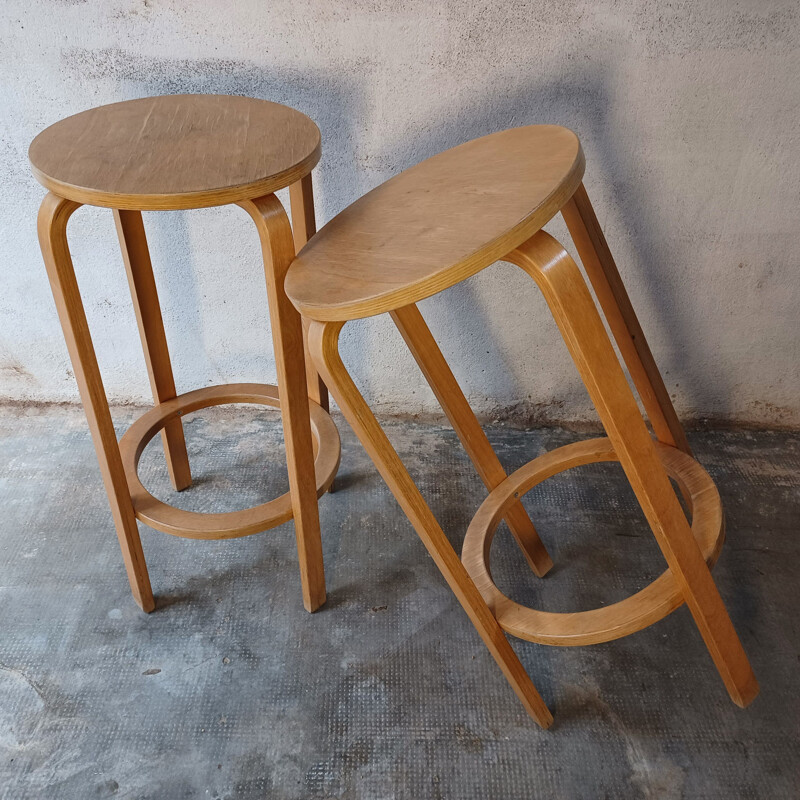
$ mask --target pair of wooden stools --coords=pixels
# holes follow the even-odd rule
[[[462,144],[397,175],[344,210],[316,235],[310,173],[320,158],[320,131],[304,114],[276,104],[241,97],[177,95],[124,102],[87,111],[54,124],[35,139],[29,153],[37,179],[49,190],[39,214],[39,236],[49,277],[102,472],[134,597],[146,612],[155,607],[137,527],[137,519],[163,532],[191,538],[228,538],[260,532],[294,517],[305,608],[312,612],[326,600],[317,499],[331,485],[339,463],[339,435],[327,411],[327,386],[526,709],[542,727],[549,726],[553,718],[508,642],[504,632],[535,642],[566,646],[608,641],[645,628],[686,601],[733,701],[743,707],[756,696],[759,687],[710,573],[725,536],[718,490],[692,454],[582,184],[584,157],[576,134],[559,126],[539,125],[508,130]],[[607,438],[579,442],[542,455],[507,477],[415,304],[477,273],[497,260],[510,261],[531,276],[543,293],[606,430]],[[261,238],[279,387],[251,384],[216,386],[177,395],[140,211],[202,208],[232,203],[242,206],[254,221]],[[502,594],[492,581],[489,560],[493,533],[504,518],[536,576],[544,576],[553,564],[519,498],[538,483],[571,467],[601,461],[621,462],[669,567],[654,583],[620,603],[582,613],[556,614],[525,608]],[[490,493],[467,530],[460,559],[340,360],[337,340],[346,321],[390,313]],[[137,476],[137,463],[147,443],[160,431],[174,489],[185,489],[191,478],[180,416],[204,407],[248,401],[281,408],[291,492],[254,509],[206,515],[172,508],[148,494]],[[66,227],[71,214],[82,204],[113,208],[156,405],[117,441],[68,249]],[[540,228],[561,211],[655,435],[649,432],[580,270],[562,246]],[[289,186],[293,228],[274,192]],[[691,514],[689,522],[669,479],[674,479]]]

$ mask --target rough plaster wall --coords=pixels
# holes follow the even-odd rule
[[[578,131],[587,155],[586,183],[679,412],[686,418],[709,417],[770,424],[800,424],[798,231],[800,70],[797,2],[605,2],[565,0],[538,3],[263,0],[4,0],[0,9],[0,143],[2,291],[0,295],[0,397],[25,400],[74,400],[78,397],[36,243],[35,216],[43,191],[29,173],[25,151],[34,134],[59,118],[94,105],[158,93],[223,91],[283,101],[309,114],[323,130],[323,160],[315,172],[318,220],[324,222],[367,190],[422,158],[473,137],[510,126],[555,121]],[[230,380],[275,380],[256,234],[243,211],[225,208],[145,215],[179,390]],[[484,414],[583,420],[592,414],[587,399],[536,288],[517,269],[499,264],[421,306],[475,407]],[[143,400],[150,394],[110,212],[86,207],[70,223],[71,245],[109,395],[116,401]],[[346,327],[343,352],[370,400],[386,413],[430,412],[436,405],[387,318],[379,318]],[[565,239],[563,225],[553,222],[550,231]]]

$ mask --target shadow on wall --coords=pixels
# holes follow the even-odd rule
[[[121,99],[160,94],[193,93],[211,93],[243,95],[285,104],[304,112],[316,122],[322,133],[324,170],[315,176],[325,198],[325,216],[332,216],[359,196],[346,190],[354,185],[353,165],[356,160],[358,122],[367,116],[359,84],[344,80],[330,70],[299,70],[280,68],[265,68],[248,61],[224,59],[165,59],[139,55],[125,50],[110,48],[105,49],[67,48],[62,55],[63,66],[82,80],[110,80],[119,83]]]
[[[459,143],[509,127],[544,122],[564,124],[577,132],[585,146],[590,186],[599,175],[610,186],[621,217],[636,235],[632,245],[638,263],[649,266],[641,281],[653,299],[651,307],[663,314],[681,305],[678,288],[669,278],[656,234],[658,221],[649,199],[657,187],[643,186],[632,173],[630,153],[620,152],[609,110],[614,94],[612,88],[613,73],[595,64],[590,72],[575,68],[560,81],[543,84],[532,79],[526,88],[509,94],[489,93],[473,97],[470,105],[431,124],[429,120],[412,120],[397,126],[398,136],[381,154],[370,154],[385,166],[386,177]],[[323,160],[314,177],[321,224],[368,189],[364,172],[358,170],[359,132],[368,116],[361,80],[346,80],[329,70],[267,69],[246,61],[218,59],[172,60],[140,56],[124,50],[70,48],[63,52],[64,66],[82,79],[117,81],[123,98],[172,93],[222,93],[246,95],[284,103],[306,113],[319,124],[323,138]],[[492,335],[492,309],[480,306],[468,282],[441,297],[443,314],[451,315],[456,306],[469,306],[469,325],[480,329],[492,363],[505,364],[504,349]],[[679,325],[665,316],[659,328],[670,333],[669,349],[679,354],[699,344],[687,340]],[[191,268],[180,284],[180,303],[199,307],[198,288]],[[170,234],[184,253],[191,253],[185,217],[179,213],[180,221],[170,220]],[[349,330],[346,349],[353,355],[362,355],[369,343],[363,331]],[[514,397],[527,398],[531,387],[521,385],[512,363],[506,365]],[[204,335],[197,314],[186,333],[198,344]],[[620,264],[623,275],[630,282],[632,264]],[[692,386],[684,386],[688,403],[692,405]],[[643,320],[646,333],[656,327]],[[624,142],[632,138],[627,130]]]
[[[650,305],[660,316],[660,326],[649,324],[647,319],[640,319],[653,347],[652,330],[667,331],[670,341],[659,349],[675,352],[675,361],[682,362],[681,355],[701,344],[689,340],[682,327],[670,314],[671,309],[686,307],[681,295],[683,287],[671,278],[669,255],[659,240],[658,228],[659,222],[652,200],[659,187],[643,184],[632,168],[635,162],[626,148],[620,148],[619,143],[635,140],[629,129],[636,124],[634,119],[625,119],[625,137],[615,133],[614,126],[621,114],[611,115],[613,73],[594,64],[591,71],[575,70],[558,82],[540,83],[533,79],[526,88],[509,94],[489,94],[473,98],[469,106],[443,120],[435,126],[425,125],[416,130],[405,130],[384,152],[382,160],[394,174],[422,160],[463,142],[506,128],[539,123],[561,124],[574,130],[581,139],[587,158],[586,179],[590,188],[600,182],[610,187],[610,193],[628,230],[634,233],[631,250],[635,253],[635,261],[647,270],[638,282],[647,289],[652,301]],[[492,309],[480,306],[468,282],[442,296],[443,304],[452,313],[469,301],[469,324],[482,327],[483,339],[492,352],[487,357],[495,363],[504,363],[504,351],[491,340]],[[528,397],[531,387],[521,384],[514,375],[513,395],[522,398]],[[618,263],[623,279],[629,286],[636,264]],[[683,388],[687,404],[693,406],[694,387],[685,384]],[[589,194],[596,204],[599,192]],[[527,318],[523,323],[530,327],[534,322]],[[609,242],[613,254],[615,250],[613,238]],[[515,367],[507,364],[513,375]]]
[[[322,168],[315,171],[315,197],[320,221],[333,216],[357,197],[359,187],[354,186],[358,122],[365,116],[358,85],[344,81],[329,71],[267,69],[247,61],[222,59],[166,59],[140,55],[117,48],[100,49],[68,48],[62,54],[63,67],[84,81],[110,81],[116,83],[120,100],[160,94],[195,93],[244,95],[285,104],[304,112],[316,122],[322,133]],[[146,224],[151,245],[169,243],[166,248],[182,268],[170,272],[169,279],[158,281],[162,308],[173,306],[181,309],[181,336],[174,339],[173,359],[176,378],[181,369],[181,352],[192,360],[205,359],[205,372],[216,381],[241,365],[227,363],[223,371],[211,359],[212,347],[200,347],[208,333],[201,317],[202,299],[198,279],[198,264],[194,263],[187,212],[147,215]],[[253,247],[257,246],[257,234],[252,230]],[[266,297],[264,293],[264,313],[266,317]],[[159,265],[154,264],[158,276]]]

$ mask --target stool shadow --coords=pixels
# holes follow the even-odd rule
[[[525,88],[502,96],[491,94],[470,98],[470,104],[435,126],[418,126],[421,131],[413,138],[401,135],[385,149],[380,159],[386,165],[387,177],[437,153],[461,143],[506,128],[538,123],[561,124],[572,129],[580,136],[587,159],[587,180],[592,197],[599,195],[592,187],[601,181],[610,187],[613,200],[618,205],[620,218],[625,219],[635,235],[631,240],[635,264],[619,264],[624,281],[637,267],[650,266],[640,283],[651,298],[650,306],[659,316],[658,324],[650,324],[646,318],[641,320],[654,350],[664,349],[651,337],[655,328],[670,338],[664,345],[672,351],[681,371],[666,380],[669,389],[678,378],[689,407],[701,407],[700,399],[706,390],[687,356],[701,344],[689,338],[688,327],[682,329],[672,317],[673,309],[687,307],[680,282],[674,279],[668,250],[658,240],[658,215],[650,197],[659,187],[641,184],[634,172],[629,153],[619,144],[636,138],[630,129],[637,124],[634,118],[624,119],[625,137],[615,133],[616,120],[610,112],[613,108],[612,69],[592,65],[591,71],[583,67],[571,65],[559,81],[532,79]],[[470,322],[477,325],[482,314],[487,343],[490,338],[490,310],[473,301]],[[464,301],[463,295],[446,293],[441,303],[453,313]],[[526,397],[529,389],[519,383],[518,373],[509,365],[517,396]],[[504,363],[503,351],[495,345],[488,358]],[[476,300],[468,282],[462,291]],[[559,239],[567,231],[558,219]],[[613,237],[609,243],[613,254],[617,249]]]

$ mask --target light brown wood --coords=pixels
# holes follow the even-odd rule
[[[543,644],[565,646],[587,645],[613,640],[640,630],[661,619],[683,604],[683,596],[672,573],[668,570],[644,589],[620,602],[583,612],[555,613],[531,609],[514,602],[497,588],[491,576],[490,559],[491,545],[498,525],[509,506],[539,483],[572,467],[593,463],[619,460],[607,437],[573,443],[544,454],[518,469],[495,489],[481,506],[469,526],[462,549],[462,561],[504,631],[523,639]],[[656,449],[667,473],[680,484],[692,516],[692,532],[708,565],[716,561],[724,540],[724,521],[719,493],[710,477],[695,460],[678,449],[658,443]]]
[[[308,611],[314,611],[326,601],[323,560],[318,511],[304,356],[304,345],[301,318],[284,291],[284,279],[295,253],[291,226],[282,206],[273,194],[240,203],[255,222],[261,240],[267,286],[267,290],[284,430],[285,448],[298,550],[304,605]]]
[[[283,291],[283,278],[295,252],[289,221],[272,192],[294,184],[291,196],[298,209],[296,238],[302,243],[314,230],[310,172],[320,158],[320,132],[304,114],[274,103],[242,97],[211,95],[169,95],[101,106],[63,120],[41,132],[28,150],[34,174],[51,192],[42,205],[39,227],[44,256],[95,444],[134,595],[146,611],[154,605],[134,515],[168,532],[198,538],[226,538],[250,533],[295,517],[304,605],[312,611],[326,600],[316,492],[330,486],[339,461],[339,443],[334,424],[316,403],[310,420],[303,355],[303,331],[300,317]],[[191,477],[180,415],[189,406],[232,401],[238,387],[214,387],[177,397],[141,210],[199,208],[230,203],[239,203],[254,219],[261,239],[281,394],[290,493],[270,504],[228,515],[193,515],[165,505],[147,493],[135,473],[143,444],[161,430],[171,482],[178,491],[191,483]],[[113,209],[156,407],[133,426],[121,443],[126,461],[123,467],[66,243],[66,219],[82,202]],[[313,396],[328,405],[324,385],[308,376]],[[256,387],[238,386],[246,396],[266,397]],[[315,479],[315,453],[320,471],[319,488]],[[316,450],[311,435],[312,424],[319,440]],[[268,394],[268,405],[277,400]]]
[[[127,275],[154,400],[158,403],[175,398],[176,392],[157,291],[141,212],[113,210],[115,222]],[[182,424],[177,418],[167,423],[161,433],[168,471],[173,486],[178,492],[191,485],[191,473]]]
[[[529,714],[545,729],[552,724],[552,716],[502,631],[400,459],[344,367],[338,352],[338,338],[344,322],[323,323],[314,321],[309,325],[309,349],[319,371],[342,412],[360,440],[441,572]]]
[[[316,223],[313,196],[313,185],[310,173],[298,181],[292,184],[289,188],[292,230],[295,248],[295,253],[299,252],[316,232]]]
[[[301,251],[287,279],[286,291],[303,315],[318,320],[342,320],[366,317],[412,304],[471,276],[522,243],[559,211],[580,184],[585,163],[578,138],[565,127],[542,125],[512,129],[471,141],[435,156],[399,174],[355,202],[327,224]]]
[[[29,154],[35,176],[48,190],[80,203],[130,210],[201,208],[256,198],[293,184],[311,171],[320,158],[320,135],[317,126],[303,113],[276,103],[244,97],[216,95],[170,95],[121,102],[90,109],[57,122],[38,135],[30,145]]]
[[[495,134],[443,153],[389,180],[341,213],[303,248],[287,276],[286,293],[308,319],[310,354],[343,412],[526,707],[542,725],[550,724],[537,694],[517,660],[504,649],[485,611],[494,612],[505,627],[524,638],[556,644],[601,642],[641,629],[686,601],[732,700],[744,707],[758,694],[758,684],[709,571],[725,536],[719,496],[709,477],[689,454],[688,445],[582,185],[583,155],[573,133],[553,126],[536,126]],[[429,509],[340,361],[337,342],[343,322],[390,311],[462,440],[478,462],[488,457],[475,449],[476,430],[461,391],[413,304],[466,278],[501,257],[525,269],[542,290],[608,434],[610,444],[581,444],[541,457],[508,478],[481,472],[488,485],[498,481],[472,525],[465,556],[489,605],[477,601],[475,583],[452,563],[450,546]],[[667,562],[668,571],[643,591],[615,606],[574,615],[550,615],[514,604],[494,587],[489,569],[489,548],[496,525],[529,486],[569,466],[609,458],[620,460]],[[555,240],[538,229],[562,207],[609,323],[661,443],[652,440],[578,266]],[[672,475],[693,512],[693,527],[688,523],[668,476]]]
[[[660,442],[677,447],[690,455],[690,446],[649,347],[618,270],[583,184],[581,184],[561,211],[604,314],[608,322],[655,433]]]
[[[191,539],[218,539],[243,537],[266,530],[288,521],[293,515],[293,505],[290,491],[266,503],[243,510],[221,513],[201,513],[178,509],[159,500],[149,493],[140,480],[137,471],[139,460],[147,444],[165,424],[200,409],[231,403],[254,403],[280,409],[280,401],[277,387],[260,384],[230,384],[201,388],[161,403],[137,419],[120,439],[119,447],[136,517],[153,528],[169,534]],[[316,496],[322,496],[333,480],[339,465],[340,443],[337,429],[331,418],[318,404],[310,402],[310,419],[315,457],[314,467]]]
[[[391,311],[391,316],[458,436],[487,489],[491,490],[506,479],[506,474],[489,441],[478,422],[421,314],[415,304]],[[517,502],[510,504],[505,513],[508,525],[534,573],[542,578],[552,567],[553,563],[522,504]]]
[[[293,237],[295,246],[295,252],[299,252],[316,232],[316,225],[311,174],[310,173],[289,187]],[[306,328],[304,324],[304,348],[308,394],[310,399],[318,404],[328,412],[329,408],[328,393],[309,356],[306,342],[307,334]]]
[[[705,561],[663,467],[590,295],[576,264],[556,240],[541,231],[504,259],[519,266],[533,278],[541,289],[657,541],[731,697],[737,705],[746,706],[758,694],[758,684]]]
[[[133,508],[103,385],[69,251],[66,232],[67,221],[80,204],[48,193],[42,202],[38,219],[39,240],[54,298],[97,456],[134,599],[145,612],[152,611],[155,605]]]

